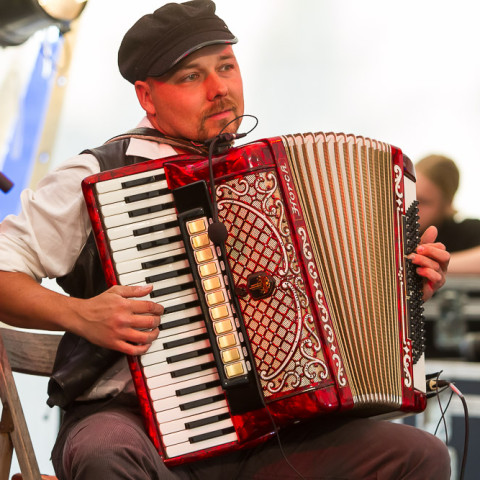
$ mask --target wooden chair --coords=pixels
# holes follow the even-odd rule
[[[8,480],[10,472],[13,450],[15,450],[21,473],[13,476],[12,480],[55,480],[56,477],[41,475],[35,455],[13,376],[12,371],[34,375],[47,376],[51,374],[56,351],[61,334],[46,334],[0,327],[0,395],[3,405],[2,416],[0,422],[0,480]]]

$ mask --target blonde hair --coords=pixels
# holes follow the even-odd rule
[[[430,155],[418,161],[415,166],[416,171],[420,172],[437,186],[441,191],[447,201],[451,204],[458,189],[460,177],[459,171],[454,161],[447,157],[440,155]]]

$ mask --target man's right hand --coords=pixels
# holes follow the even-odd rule
[[[153,286],[114,286],[97,296],[89,299],[80,299],[61,294],[42,286],[26,273],[0,271],[0,321],[19,328],[62,331],[69,331],[85,338],[91,342],[105,348],[113,349],[131,355],[144,354],[158,335],[158,328],[163,310],[162,306],[144,298],[151,292]]]
[[[158,328],[163,310],[162,306],[151,301],[137,299],[148,295],[151,291],[153,286],[122,286],[118,285],[112,287],[98,296],[85,300],[77,300],[83,303],[82,308],[76,309],[79,319],[71,326],[70,330],[97,345],[122,352],[129,355],[139,355],[145,353],[158,335]]]

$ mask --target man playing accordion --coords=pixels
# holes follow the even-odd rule
[[[46,177],[35,192],[23,192],[23,211],[17,216],[8,216],[0,226],[0,319],[17,327],[67,331],[58,353],[55,372],[49,386],[49,404],[62,406],[65,414],[52,457],[58,479],[120,479],[253,478],[446,479],[450,477],[449,455],[443,443],[431,435],[409,426],[364,418],[348,419],[327,415],[286,429],[280,435],[281,449],[275,437],[254,447],[168,468],[146,434],[124,355],[143,355],[157,337],[163,314],[163,306],[145,298],[152,289],[148,286],[114,286],[107,289],[99,265],[92,262],[95,245],[90,239],[91,228],[81,190],[81,182],[85,177],[115,167],[119,155],[125,164],[142,159],[156,159],[184,153],[208,153],[207,141],[222,132],[236,133],[244,111],[242,79],[232,46],[238,41],[220,18],[215,15],[215,5],[210,0],[195,0],[179,4],[167,4],[136,22],[123,38],[118,57],[120,73],[134,86],[139,102],[147,114],[138,127],[154,129],[161,134],[155,140],[129,137],[74,157]],[[436,231],[430,228],[423,235],[421,244],[411,258],[424,280],[424,299],[428,299],[444,282],[449,256],[442,244],[435,243]],[[55,278],[70,296],[58,294],[41,286],[38,282],[44,277]]]

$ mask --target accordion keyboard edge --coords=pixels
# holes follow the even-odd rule
[[[212,221],[208,159],[182,156],[150,161],[87,177],[82,185],[108,285],[154,285],[150,299],[165,306],[159,336],[145,356],[128,358],[149,435],[167,465],[175,465],[250,445],[270,437],[276,427],[332,412],[347,411],[365,415],[396,415],[400,412],[420,413],[425,407],[424,341],[420,281],[405,258],[419,243],[413,169],[404,163],[402,152],[390,145],[351,135],[311,133],[271,138],[236,148],[212,159],[219,218],[229,232],[225,246],[213,245],[208,236],[208,226]]]

